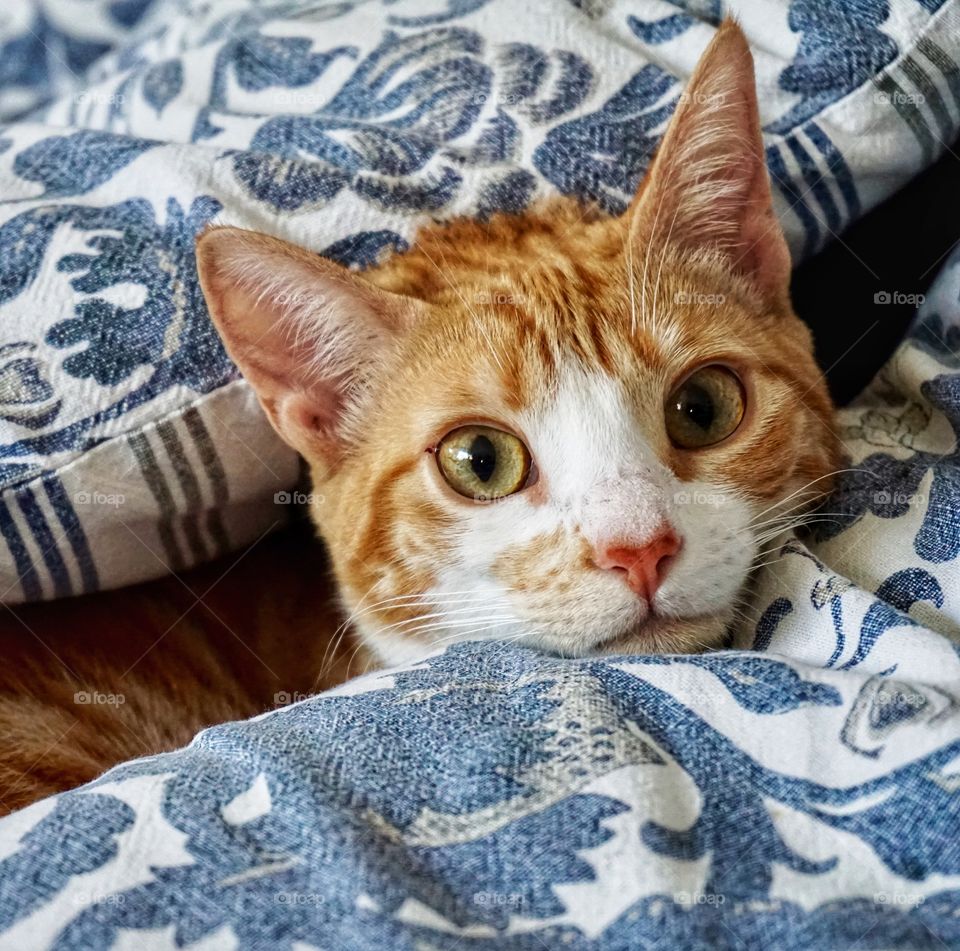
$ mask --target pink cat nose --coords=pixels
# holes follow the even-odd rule
[[[641,545],[633,545],[621,542],[604,547],[595,557],[596,564],[601,568],[625,572],[627,585],[650,603],[663,580],[671,558],[681,550],[682,543],[672,528],[666,528],[650,541]]]

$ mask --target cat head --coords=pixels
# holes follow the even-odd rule
[[[614,219],[561,199],[524,214],[427,226],[412,249],[361,275],[277,239],[232,228],[209,229],[198,243],[198,267],[209,309],[228,351],[254,389],[277,432],[309,461],[316,490],[312,513],[328,546],[350,621],[384,661],[409,660],[456,638],[511,638],[572,655],[595,651],[692,651],[720,643],[766,537],[828,487],[839,458],[830,402],[806,329],[789,304],[790,257],[771,204],[749,49],[737,25],[725,22],[696,69],[633,204]]]

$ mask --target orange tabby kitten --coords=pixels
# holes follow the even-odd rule
[[[764,520],[826,490],[839,458],[826,386],[813,358],[809,332],[790,309],[790,257],[771,206],[749,49],[739,27],[727,21],[703,57],[634,202],[621,218],[608,218],[568,200],[555,200],[527,214],[428,226],[413,249],[360,276],[275,238],[231,228],[209,229],[198,242],[198,269],[213,321],[276,429],[310,464],[315,490],[310,510],[329,551],[353,643],[329,643],[331,622],[266,618],[256,647],[266,665],[295,646],[312,678],[322,669],[319,646],[336,658],[329,680],[346,675],[355,645],[381,664],[410,661],[459,638],[507,639],[564,653],[698,650],[721,645],[760,550]],[[148,723],[73,710],[51,724],[46,708],[54,676],[36,644],[28,683],[0,681],[9,698],[0,707],[0,737],[18,737],[0,753],[0,783],[27,765],[21,748],[38,757],[15,803],[85,779],[122,758],[179,743],[203,722],[248,715],[269,702],[266,677],[255,687],[241,686],[258,661],[202,629],[151,650],[149,675],[131,659],[73,657],[76,684],[110,684],[110,666],[138,671],[125,692]],[[41,753],[29,735],[40,723],[51,747]],[[313,579],[315,568],[306,563],[299,577]],[[316,614],[320,597],[304,595]]]

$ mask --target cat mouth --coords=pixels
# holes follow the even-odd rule
[[[571,620],[563,623],[532,619],[526,633],[521,635],[521,640],[530,646],[568,657],[581,657],[599,654],[639,653],[645,654],[670,652],[671,648],[667,646],[672,628],[679,623],[677,619],[654,613],[644,601],[637,599],[628,611],[618,612],[619,616],[595,618],[594,623],[576,623]]]
[[[727,634],[727,621],[715,613],[678,617],[650,612],[644,619],[627,630],[616,632],[598,641],[588,652],[607,654],[637,653],[646,654],[694,653],[718,648],[723,644]]]

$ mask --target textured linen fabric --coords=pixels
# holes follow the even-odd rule
[[[459,644],[412,667],[371,675],[247,722],[212,727],[184,750],[122,765],[90,785],[0,819],[0,949],[213,949],[379,951],[719,949],[939,949],[960,947],[960,447],[960,251],[938,279],[909,337],[858,403],[841,413],[840,426],[853,460],[813,537],[784,537],[779,561],[762,569],[753,617],[737,630],[737,649],[696,656],[561,659],[496,642]]]
[[[558,192],[595,200],[612,212],[621,211],[636,187],[686,80],[721,16],[720,0],[557,0],[537,4],[500,0],[400,0],[396,2],[259,2],[243,0],[8,0],[0,11],[0,185],[0,594],[7,601],[36,600],[119,585],[188,566],[251,540],[282,519],[298,470],[295,456],[272,433],[212,330],[197,283],[193,249],[195,233],[212,220],[264,230],[360,268],[407,244],[426,219],[521,209],[539,197]],[[798,260],[935,159],[960,128],[960,17],[957,0],[740,0],[723,6],[738,15],[755,49],[768,161],[778,210]]]

